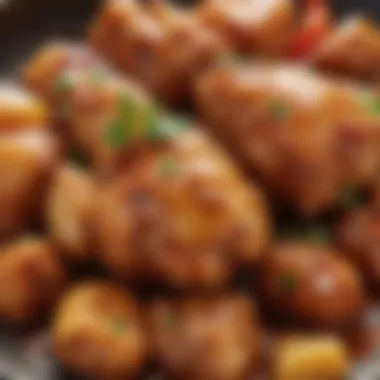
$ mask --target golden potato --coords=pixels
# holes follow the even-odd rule
[[[89,42],[98,51],[117,66],[137,79],[156,96],[160,99],[170,104],[177,104],[187,98],[195,78],[201,71],[217,60],[220,55],[224,54],[230,50],[224,38],[217,32],[203,23],[195,12],[187,10],[176,10],[168,5],[158,6],[154,4],[141,5],[137,0],[129,1],[112,0],[107,2],[96,18],[89,32]]]
[[[224,0],[205,0],[200,8],[200,12],[201,16],[206,23],[224,34],[227,38],[231,39],[236,49],[255,54],[277,55],[283,50],[290,38],[295,25],[295,9],[294,2],[290,0],[236,0],[232,1]]]
[[[44,104],[42,103],[31,94],[25,90],[13,84],[8,83],[0,85],[0,132],[11,131],[15,129],[28,129],[47,128],[48,112]]]
[[[270,224],[266,205],[260,192],[255,186],[251,186],[219,147],[202,132],[188,129],[169,142],[152,147],[151,152],[138,158],[132,167],[100,190],[95,201],[95,228],[99,241],[100,254],[103,262],[113,273],[126,279],[130,278],[159,281],[180,287],[205,286],[219,286],[226,283],[232,276],[236,267],[244,263],[250,266],[257,263],[268,243],[270,234]]]
[[[361,208],[348,214],[342,221],[338,227],[337,236],[337,242],[342,251],[346,256],[361,272],[363,278],[377,293],[380,292],[380,257],[378,248],[380,244],[380,214],[377,209],[365,208]]]
[[[269,306],[280,315],[298,322],[315,326],[344,328],[350,323],[356,321],[363,311],[365,304],[365,296],[359,273],[345,259],[340,257],[331,249],[309,243],[301,243],[287,242],[275,246],[272,251],[267,257],[260,273],[263,295]]]
[[[221,380],[241,380],[249,373],[260,365],[262,350],[262,339],[260,327],[250,298],[238,295],[227,295],[217,297],[188,299],[177,301],[158,300],[151,309],[152,317],[152,334],[155,353],[159,362],[174,378],[204,380],[214,379]]]
[[[376,108],[377,96],[370,89],[356,86],[348,82],[334,81],[302,66],[287,64],[258,62],[230,65],[212,69],[205,73],[199,80],[197,93],[199,108],[206,122],[242,163],[251,171],[258,174],[276,197],[292,205],[303,215],[312,216],[332,207],[347,187],[366,187],[376,179],[380,160],[380,118]]]
[[[26,227],[35,219],[39,216],[41,204],[47,187],[50,175],[58,160],[58,153],[56,141],[52,135],[46,130],[36,130],[19,130],[0,134],[0,180],[1,184],[0,193],[0,202],[2,206],[0,212],[0,235],[5,236],[19,231]]]
[[[58,306],[52,328],[53,349],[59,360],[66,366],[77,374],[101,380],[114,380],[134,378],[144,364],[147,352],[147,344],[141,312],[135,300],[121,289],[114,285],[99,281],[88,281],[77,285],[65,295]]]
[[[66,274],[64,269],[58,258],[58,254],[54,249],[49,242],[41,238],[33,237],[24,237],[19,240],[1,247],[0,264],[0,318],[11,323],[22,324],[28,324],[34,322],[39,318],[44,316],[48,312],[63,290],[66,282]]]
[[[51,186],[47,196],[46,213],[46,220],[48,232],[52,239],[63,252],[71,259],[75,261],[82,262],[88,261],[92,258],[91,229],[91,216],[92,204],[95,188],[95,183],[89,174],[75,166],[70,164],[65,164],[56,171],[52,180]]]
[[[369,80],[378,78],[380,71],[380,33],[378,25],[365,17],[358,15],[353,15],[344,19],[339,26],[336,27],[334,31],[330,33],[316,50],[313,55],[313,60],[318,67],[334,73],[341,74],[356,78]]]
[[[321,335],[311,336],[303,335],[305,336],[293,336],[282,339],[278,344],[275,350],[274,357],[273,380],[341,380],[346,378],[349,372],[351,366],[349,354],[347,349],[342,341],[332,336],[325,336]]]

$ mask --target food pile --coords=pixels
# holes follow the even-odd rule
[[[380,297],[380,99],[377,86],[380,64],[380,28],[360,15],[336,22],[326,1],[309,0],[298,6],[293,0],[205,0],[190,8],[180,8],[163,1],[108,0],[88,28],[85,43],[53,42],[43,47],[24,65],[16,82],[0,87],[0,233],[2,240],[0,262],[0,319],[17,328],[30,328],[42,322],[47,323],[52,342],[52,354],[63,367],[84,378],[106,380],[149,378],[196,380],[249,380],[261,377],[276,380],[342,380],[348,377],[358,357],[380,347],[380,330],[366,331],[366,315]]]

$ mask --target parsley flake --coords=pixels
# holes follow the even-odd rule
[[[178,161],[175,157],[171,156],[164,156],[159,162],[159,173],[161,177],[168,178],[172,178],[176,177],[179,173],[180,169],[180,166]]]
[[[118,335],[124,334],[126,331],[128,327],[126,322],[123,320],[119,318],[116,318],[110,321],[110,330],[114,333]]]
[[[279,121],[283,121],[288,116],[289,112],[287,105],[279,101],[275,100],[273,100],[269,105],[269,110],[270,114],[275,120]]]
[[[188,121],[182,117],[170,115],[162,115],[156,118],[150,125],[150,127],[148,130],[148,139],[152,141],[165,141],[170,140],[176,137],[184,131],[189,125]]]
[[[172,310],[165,313],[164,318],[164,322],[167,327],[173,327],[178,326],[182,319],[180,314],[179,313]]]
[[[63,73],[57,80],[54,86],[55,91],[60,92],[67,92],[72,90],[74,85],[74,82],[72,77],[67,73]]]
[[[107,139],[110,145],[114,148],[118,149],[124,147],[128,141],[130,136],[130,128],[134,118],[135,112],[135,105],[130,96],[126,94],[122,95],[119,101],[119,105],[117,114],[115,118],[110,123],[107,129]]]
[[[380,115],[380,97],[378,96],[368,96],[364,98],[364,102],[368,109],[373,113],[377,115]]]
[[[295,289],[297,285],[297,283],[295,277],[290,273],[283,273],[278,279],[278,284],[279,288],[282,292],[287,294],[292,293]]]
[[[342,207],[343,208],[347,210],[353,209],[357,207],[361,204],[361,196],[360,192],[357,188],[351,187],[350,187],[343,190],[340,197],[340,202],[339,202]]]
[[[90,79],[93,84],[99,84],[103,83],[105,78],[105,74],[104,69],[100,68],[101,67],[97,67],[92,70],[90,75]]]

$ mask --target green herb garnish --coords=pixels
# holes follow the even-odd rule
[[[287,117],[289,113],[289,109],[287,105],[281,102],[282,101],[273,100],[269,105],[269,111],[271,116],[277,121],[282,121]]]
[[[104,69],[100,67],[96,67],[91,71],[90,78],[91,82],[95,84],[100,84],[104,82],[105,78],[105,74]]]
[[[110,325],[110,330],[114,333],[118,335],[125,333],[128,327],[126,321],[123,320],[118,318],[114,318],[116,319],[111,320]]]
[[[361,194],[359,189],[352,187],[350,187],[343,190],[340,196],[340,198],[339,202],[342,208],[348,210],[356,208],[361,205]]]
[[[278,286],[280,290],[284,293],[288,294],[293,292],[296,288],[297,284],[295,277],[290,273],[283,273],[278,279]]]
[[[166,141],[176,137],[177,136],[189,127],[189,122],[185,118],[177,116],[170,115],[160,115],[149,125],[149,129],[147,130],[148,136],[147,136],[150,141]]]
[[[159,173],[161,177],[168,178],[170,179],[176,177],[179,173],[180,170],[180,166],[178,160],[173,156],[164,156],[159,162]]]
[[[240,55],[231,53],[227,54],[225,54],[220,56],[220,57],[217,61],[217,66],[222,67],[226,67],[235,66],[243,62],[244,62],[244,57]]]
[[[303,227],[305,226],[294,227],[291,229],[280,232],[280,234],[289,239],[294,240],[308,241],[320,243],[328,243],[331,239],[331,231],[327,228],[323,226],[319,225],[314,225],[310,226]]]
[[[169,327],[173,327],[178,326],[182,319],[179,313],[177,312],[171,311],[169,311],[165,313],[164,320],[165,325]]]
[[[364,102],[368,109],[375,114],[380,115],[380,97],[376,96],[367,96],[364,98]]]
[[[118,111],[116,117],[110,124],[107,129],[107,139],[111,146],[118,149],[123,147],[128,142],[130,135],[131,125],[134,121],[135,109],[136,106],[128,94],[123,94],[119,101]]]
[[[74,82],[72,77],[67,73],[63,73],[57,80],[54,86],[55,91],[60,92],[67,92],[72,90],[74,85]]]

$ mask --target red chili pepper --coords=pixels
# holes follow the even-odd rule
[[[291,58],[306,58],[322,40],[332,27],[332,13],[327,0],[305,0],[305,10],[303,19],[299,30],[293,38],[288,47],[286,55]]]

